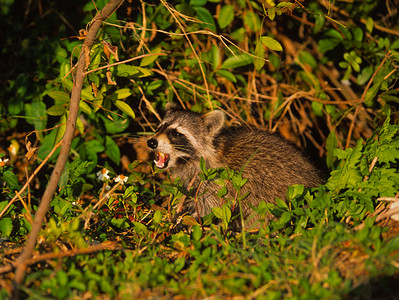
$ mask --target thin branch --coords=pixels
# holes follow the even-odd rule
[[[29,185],[34,178],[39,172],[44,165],[45,165],[48,160],[54,153],[59,147],[61,144],[61,142],[60,142],[56,144],[52,150],[43,161],[35,170],[31,176],[29,178],[25,184],[21,189],[20,191],[16,191],[16,194],[7,205],[0,213],[0,219],[8,209],[17,199],[25,190]]]
[[[14,282],[14,296],[17,297],[18,292],[17,287],[23,280],[26,268],[28,264],[37,241],[37,237],[40,231],[51,200],[55,192],[62,172],[68,159],[72,141],[76,126],[76,122],[78,115],[81,92],[85,75],[86,64],[85,60],[87,52],[92,46],[103,21],[113,14],[116,9],[122,4],[123,0],[110,0],[106,6],[92,20],[81,51],[76,71],[76,76],[73,88],[72,88],[69,112],[65,133],[62,142],[61,150],[47,187],[43,195],[34,220],[31,231],[28,237],[25,248],[17,261]]]
[[[116,242],[111,242],[107,241],[99,245],[96,245],[85,248],[68,250],[64,252],[59,252],[55,253],[55,252],[40,254],[28,260],[26,264],[32,264],[37,263],[41,261],[59,258],[70,257],[80,255],[89,254],[100,251],[107,250],[116,250],[121,248]],[[18,263],[19,262],[15,261],[7,265],[0,267],[0,274],[11,272]]]
[[[166,9],[167,9],[178,25],[182,31],[190,47],[191,48],[196,59],[201,73],[203,78],[205,87],[206,89],[207,97],[211,110],[213,110],[213,105],[210,96],[207,78],[206,77],[205,72],[202,65],[202,62],[190,39],[187,34],[184,27],[179,20],[176,15],[183,16],[185,15],[183,15],[171,7],[168,3],[163,0],[161,0],[161,2]]]
[[[385,63],[386,59],[390,56],[391,51],[390,49],[384,57],[382,61],[375,71],[367,84],[365,89],[361,97],[361,102],[364,102],[367,92],[370,88],[372,83],[373,83],[374,78],[380,70]],[[361,106],[361,103],[359,103],[355,110],[355,112],[349,129],[346,144],[345,149],[349,148],[350,143],[355,124],[357,117],[357,115]]]
[[[125,64],[132,61],[137,60],[150,56],[164,56],[167,54],[163,53],[148,53],[150,54],[145,54],[131,58],[127,59],[123,61],[118,62],[106,65],[92,70],[85,72],[85,75],[89,74],[93,72],[99,71],[99,70],[108,68],[119,65],[124,64]]]

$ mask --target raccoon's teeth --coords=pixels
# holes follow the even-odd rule
[[[169,156],[170,155],[159,152],[156,152],[156,159],[154,161],[157,167],[162,169],[167,167],[169,159]]]

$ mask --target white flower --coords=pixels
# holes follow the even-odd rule
[[[121,174],[122,175],[117,176],[114,181],[117,182],[115,183],[121,182],[121,184],[125,184],[123,183],[127,182],[128,177],[125,176]]]
[[[109,170],[108,170],[104,168],[103,169],[96,173],[96,176],[97,174],[99,180],[104,181],[109,180],[110,177],[108,176]]]
[[[10,159],[1,159],[0,157],[0,167],[4,167],[5,165],[9,160]]]

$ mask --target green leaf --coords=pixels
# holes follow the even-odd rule
[[[12,231],[12,220],[9,218],[1,218],[0,221],[0,231],[2,234],[2,236],[9,237]]]
[[[255,52],[254,65],[257,71],[258,71],[264,67],[265,61],[263,58],[265,57],[265,51],[263,45],[259,40],[256,45]]]
[[[195,6],[202,6],[206,4],[207,0],[190,0],[190,5]]]
[[[148,77],[153,75],[153,72],[151,70],[144,68],[140,67],[136,67],[136,68],[139,72],[138,78]]]
[[[117,72],[116,75],[122,77],[130,77],[135,75],[140,74],[140,69],[139,71],[138,67],[133,66],[124,64],[120,65],[119,64],[116,68]]]
[[[46,126],[47,122],[47,119],[46,106],[44,102],[33,102],[33,103],[25,105],[26,116],[28,117],[26,120],[27,123],[34,125],[35,129],[38,130],[44,130]]]
[[[61,126],[57,128],[57,132],[55,140],[55,144],[59,142],[62,139],[66,129],[66,114],[65,114],[61,116],[59,124],[61,125]]]
[[[73,83],[70,79],[66,78],[63,78],[62,82],[63,82],[65,89],[66,89],[70,92],[71,92],[73,87]]]
[[[335,48],[338,44],[340,44],[343,39],[341,35],[338,31],[334,30],[328,30],[327,32],[320,41],[319,44],[319,51],[322,53],[324,53]]]
[[[395,96],[391,95],[391,94],[396,91],[390,90],[392,91],[385,92],[380,95],[380,98],[385,101],[388,102],[399,103],[399,97],[397,96]]]
[[[201,239],[202,235],[202,231],[200,226],[193,226],[192,230],[193,228],[192,234],[193,240],[198,241]]]
[[[299,61],[303,64],[306,65],[310,66],[312,69],[316,68],[317,64],[317,62],[313,55],[307,51],[301,51],[298,56]]]
[[[121,117],[116,116],[111,120],[105,117],[100,115],[100,117],[104,123],[106,131],[108,134],[112,134],[119,133],[125,130],[129,125],[128,119]]]
[[[133,119],[135,118],[135,114],[132,108],[126,103],[122,101],[118,100],[117,99],[114,103],[118,108],[129,116]]]
[[[68,276],[66,272],[62,270],[61,270],[56,273],[57,282],[63,287],[65,287],[67,285],[68,281]]]
[[[336,157],[342,161],[342,166],[338,169],[331,172],[331,175],[326,185],[328,189],[337,193],[342,189],[350,187],[355,187],[362,181],[362,177],[359,170],[358,165],[362,156],[363,144],[363,140],[359,139],[357,144],[355,148],[349,148],[345,150],[335,149],[334,153]]]
[[[293,200],[303,195],[305,189],[303,185],[292,185],[294,186],[289,186],[287,192],[287,199],[292,200]]]
[[[370,107],[373,106],[374,102],[374,99],[378,92],[382,83],[382,81],[377,81],[379,82],[374,83],[372,87],[366,92],[365,98],[365,102],[366,106]]]
[[[213,31],[216,32],[216,27],[213,16],[212,15],[206,8],[202,7],[194,7],[192,8],[196,11],[197,17],[200,21],[204,22],[206,24],[201,24],[202,27],[207,28],[208,28]]]
[[[86,142],[85,147],[88,152],[94,152],[95,154],[99,152],[103,152],[105,148],[104,147],[100,142],[101,141],[95,140],[88,140],[90,141]]]
[[[370,17],[369,16],[366,20],[366,25],[365,23],[367,31],[370,33],[373,31],[374,23],[373,19]]]
[[[234,174],[234,175],[231,179],[231,181],[233,185],[236,190],[240,190],[246,183],[249,180],[246,178],[242,178],[242,177],[241,173],[236,173],[238,174]]]
[[[280,225],[281,224],[285,224],[287,223],[291,220],[291,216],[289,212],[284,212],[281,216],[279,220]]]
[[[128,223],[127,223],[125,219],[119,218],[121,219],[117,219],[114,218],[111,220],[111,224],[117,228],[122,229],[126,229],[130,227]]]
[[[219,70],[215,73],[227,79],[231,82],[236,83],[237,81],[237,80],[234,74],[226,70]]]
[[[155,61],[161,55],[151,55],[143,58],[140,63],[140,67],[144,67],[149,65]],[[161,47],[157,47],[157,48],[151,50],[150,53],[151,54],[161,53],[162,52],[162,48]]]
[[[12,171],[8,170],[2,174],[3,181],[4,180],[9,188],[13,190],[18,188],[18,181],[17,177]]]
[[[225,204],[221,207],[213,207],[212,210],[215,216],[223,221],[224,228],[227,228],[230,221],[232,215],[230,207],[227,207],[229,206]]]
[[[326,18],[322,15],[314,15],[315,21],[315,26],[312,32],[316,34],[320,32],[323,27],[325,23]]]
[[[84,126],[82,120],[79,118],[77,118],[76,123],[76,127],[80,134],[83,134],[84,132]]]
[[[154,214],[153,221],[153,223],[158,224],[162,221],[162,214],[160,210],[156,210]]]
[[[356,27],[354,31],[354,37],[355,41],[360,42],[363,40],[363,32],[361,28],[360,27]]]
[[[201,173],[199,174],[201,178],[201,180],[207,180],[208,172],[207,168],[206,167],[205,161],[203,157],[201,157],[200,160],[200,167]]]
[[[337,140],[335,132],[335,130],[332,130],[328,136],[326,142],[327,155],[326,159],[326,163],[328,168],[332,168],[332,167],[334,160],[334,149],[336,149],[338,143]]]
[[[112,138],[107,135],[105,141],[105,152],[112,161],[117,165],[121,164],[120,163],[120,152],[119,148],[113,140]]]
[[[278,207],[288,209],[288,207],[285,201],[280,199],[281,198],[276,198],[276,204]]]
[[[90,116],[92,114],[92,110],[90,106],[84,101],[80,101],[79,103],[79,107],[81,111]]]
[[[53,99],[57,101],[68,102],[70,101],[70,95],[63,91],[50,91],[46,93]]]
[[[234,9],[233,5],[223,5],[219,13],[218,20],[219,27],[222,29],[226,28],[227,26],[231,24],[231,23],[234,19]]]
[[[214,71],[218,69],[220,67],[221,61],[221,57],[219,49],[214,44],[211,49],[211,60],[212,66]]]
[[[8,201],[3,201],[1,202],[0,203],[0,212],[3,211],[4,208],[8,205]]]
[[[43,139],[38,151],[38,157],[40,160],[44,160],[54,147],[55,143],[55,139],[57,135],[58,129],[54,129],[56,130],[53,130],[47,135]],[[58,154],[60,150],[60,148],[58,148],[52,156],[51,159],[55,158]]]
[[[317,117],[322,117],[324,113],[323,112],[323,104],[319,102],[315,101],[312,101],[311,106],[313,111]]]
[[[129,197],[132,197],[135,193],[135,191],[134,186],[129,186],[125,191],[123,197],[123,199],[125,199]],[[134,200],[133,202],[135,203]]]
[[[144,234],[148,233],[148,229],[147,228],[144,224],[137,222],[133,222],[134,228],[135,228],[135,232],[139,234]]]
[[[59,116],[63,115],[66,111],[66,109],[64,105],[53,105],[46,111],[48,115],[53,116]]]
[[[259,16],[252,11],[246,11],[246,13],[244,15],[244,23],[254,32],[258,32],[261,27],[261,23],[259,17]],[[244,11],[245,13],[245,10]]]
[[[362,86],[366,84],[371,77],[373,73],[373,67],[374,66],[370,65],[364,68],[363,68],[361,72],[357,77],[356,83],[360,86]]]
[[[276,9],[276,7],[271,7],[267,9],[267,15],[271,21],[273,21],[275,17]]]
[[[113,93],[116,95],[116,99],[119,100],[124,99],[130,96],[131,94],[132,96],[132,91],[128,88],[125,88],[117,90]]]
[[[283,48],[279,42],[272,38],[267,36],[262,36],[261,39],[262,44],[269,48],[270,49],[276,51],[283,51]]]
[[[224,197],[228,192],[227,188],[224,186],[225,187],[221,187],[218,191],[217,196],[220,198]]]
[[[87,87],[83,89],[82,88],[81,94],[81,98],[87,100],[91,101],[94,100],[94,96],[93,95],[91,86],[89,86]]]
[[[252,63],[253,59],[250,55],[246,54],[241,54],[239,55],[230,57],[225,60],[222,64],[221,68],[224,69],[232,69],[248,65]]]

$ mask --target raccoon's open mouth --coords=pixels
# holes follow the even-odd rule
[[[157,152],[155,153],[156,157],[154,161],[154,162],[158,168],[163,169],[167,167],[168,165],[169,160],[170,156],[167,154],[159,152]]]

